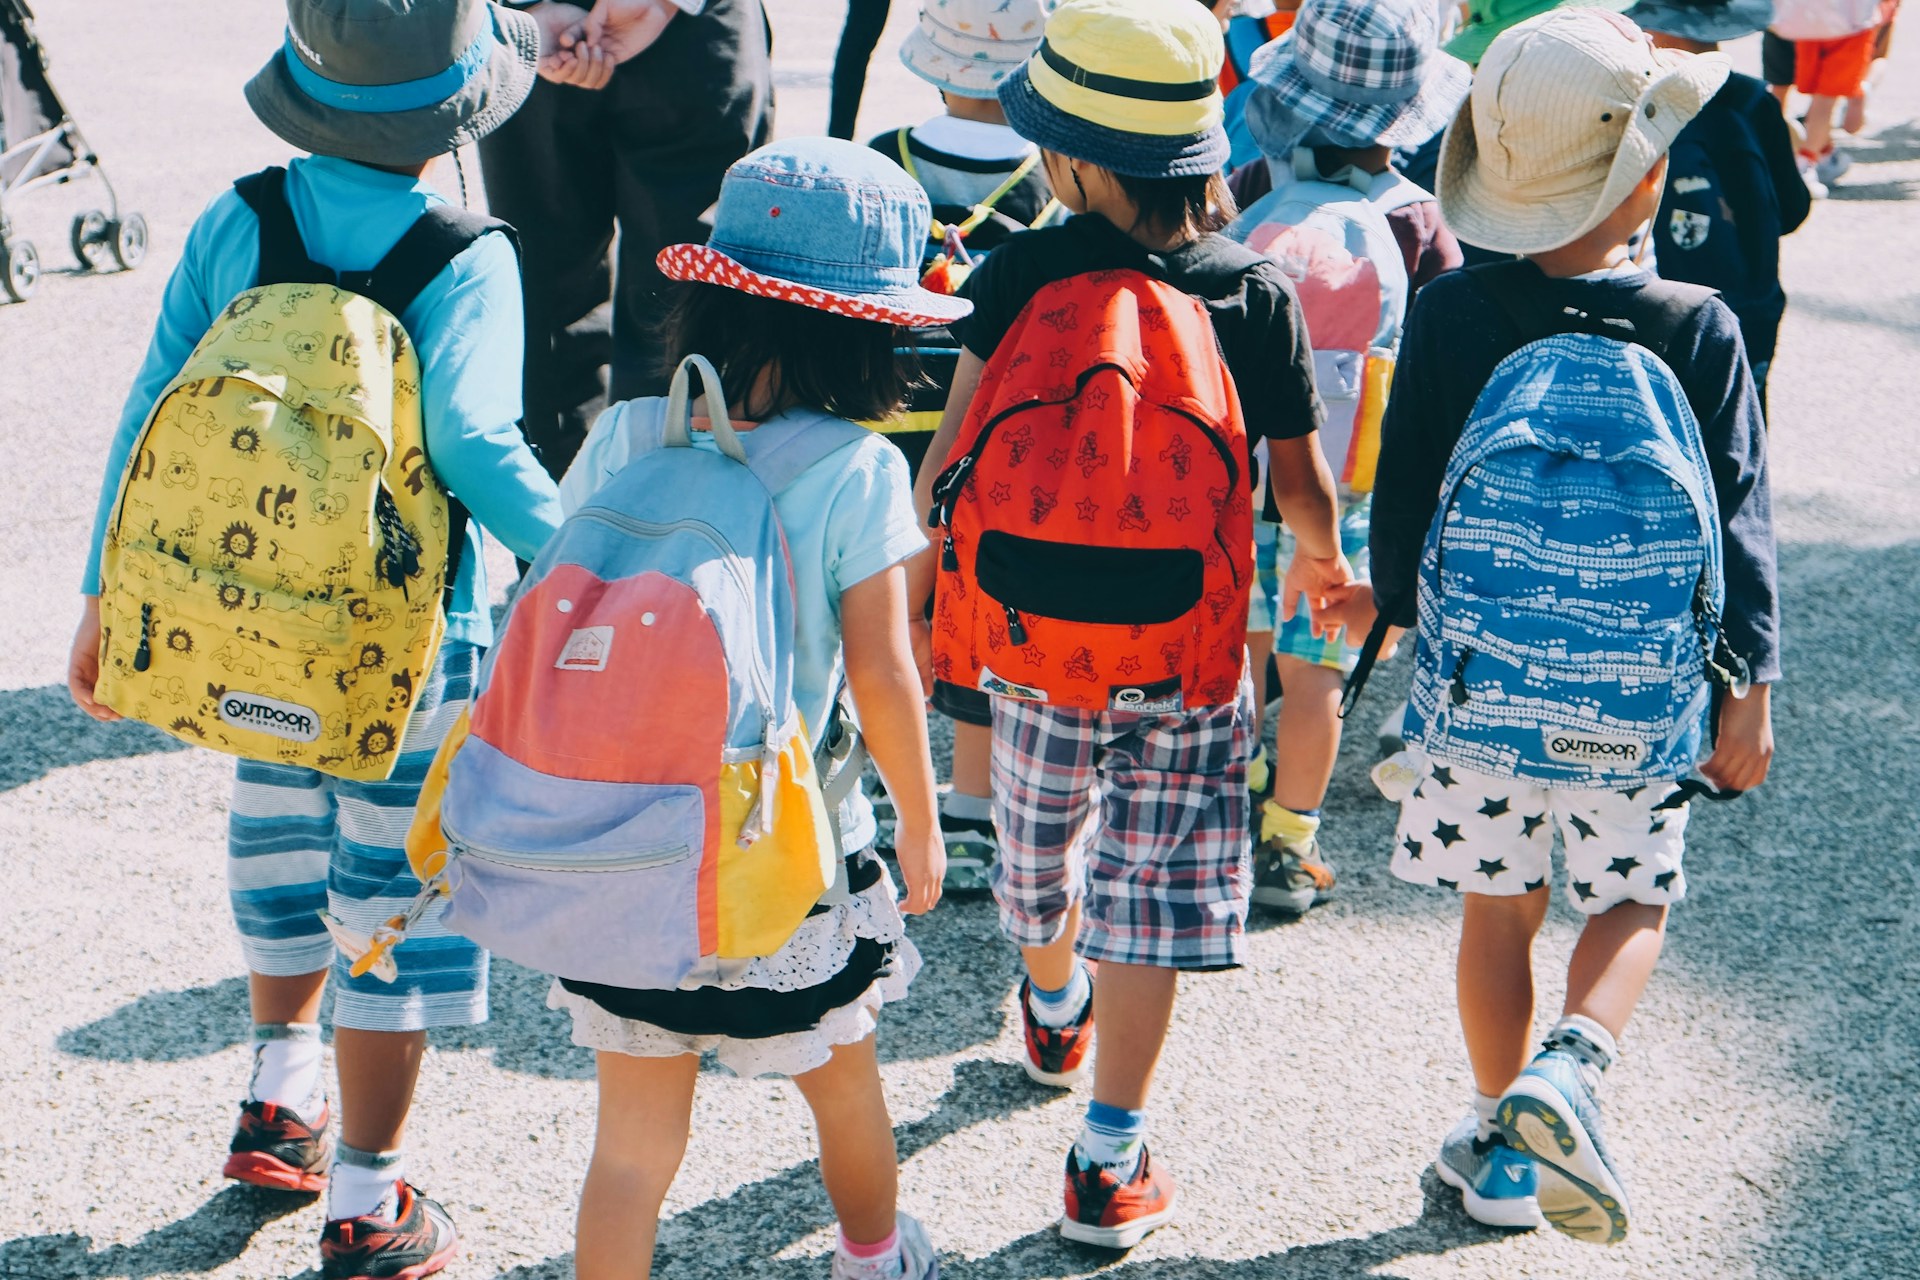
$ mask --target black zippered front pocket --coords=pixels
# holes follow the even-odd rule
[[[976,568],[980,589],[1004,606],[1030,615],[1070,622],[1115,625],[1156,625],[1175,621],[1197,608],[1204,594],[1205,562],[1202,552],[1187,548],[1120,548],[1045,541],[991,529],[980,536]]]

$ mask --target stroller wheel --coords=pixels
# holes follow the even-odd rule
[[[148,228],[144,217],[137,213],[130,213],[121,221],[109,223],[107,229],[111,237],[110,245],[115,259],[123,270],[132,270],[144,261],[148,247]]]
[[[25,240],[4,247],[5,275],[0,281],[7,295],[15,302],[24,302],[34,294],[40,282],[42,272],[39,257],[33,245]]]
[[[82,269],[94,269],[96,252],[107,243],[108,218],[100,210],[91,210],[74,218],[71,228],[70,243],[75,257]]]

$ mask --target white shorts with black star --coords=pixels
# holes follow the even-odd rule
[[[1556,831],[1563,849],[1569,902],[1582,914],[1597,915],[1625,902],[1665,906],[1682,900],[1687,886],[1682,865],[1688,809],[1673,784],[1657,783],[1615,792],[1552,788],[1433,761],[1412,748],[1377,766],[1374,777],[1384,795],[1402,804],[1391,865],[1394,876],[1412,883],[1493,896],[1515,896],[1545,888],[1550,883]]]

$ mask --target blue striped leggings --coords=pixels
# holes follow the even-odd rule
[[[471,644],[447,643],[432,666],[391,777],[383,782],[354,782],[304,768],[247,760],[239,761],[230,810],[228,872],[230,899],[248,969],[267,976],[295,976],[332,968],[335,1025],[381,1032],[477,1024],[487,1018],[488,956],[483,950],[439,926],[439,912],[428,912],[394,953],[399,979],[388,985],[371,976],[352,978],[317,914],[322,908],[362,935],[407,907],[421,888],[405,861],[404,842],[425,776],[437,750],[471,698],[480,654]]]

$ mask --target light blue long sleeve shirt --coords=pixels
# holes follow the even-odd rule
[[[562,520],[556,487],[530,451],[517,425],[521,410],[524,326],[518,265],[506,236],[483,235],[428,284],[400,317],[420,356],[426,446],[432,469],[483,527],[522,559],[532,559]],[[122,414],[108,457],[83,584],[85,594],[99,594],[102,537],[133,442],[158,399],[217,315],[235,295],[256,284],[259,267],[258,219],[231,188],[214,199],[189,232],[181,261],[167,284],[154,335]],[[338,271],[368,271],[382,259],[425,209],[443,199],[424,182],[333,157],[296,158],[290,165],[285,192],[310,257]],[[487,646],[493,639],[479,529],[470,524],[449,618],[447,639]]]

